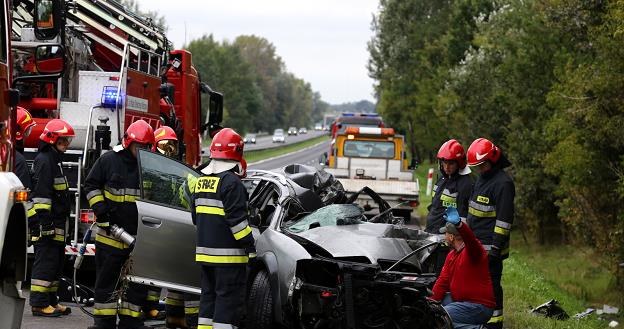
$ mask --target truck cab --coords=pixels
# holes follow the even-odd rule
[[[347,127],[344,131],[336,135],[334,148],[329,156],[326,170],[339,179],[348,193],[352,194],[367,186],[374,190],[394,207],[393,213],[408,220],[412,217],[412,210],[418,206],[419,187],[418,182],[413,176],[413,170],[409,169],[406,157],[404,136],[395,133],[394,129],[390,128],[358,127]],[[357,200],[366,208],[370,200]]]

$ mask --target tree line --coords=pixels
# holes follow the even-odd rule
[[[516,224],[543,243],[562,242],[596,246],[610,258],[609,267],[616,271],[616,262],[624,262],[624,213],[621,206],[624,198],[624,1],[548,0],[381,0],[372,23],[374,36],[369,43],[369,74],[374,79],[379,111],[389,123],[407,134],[414,156],[420,159],[432,156],[446,139],[456,138],[466,147],[477,137],[489,138],[502,147],[513,163],[511,171],[516,183]]]
[[[303,127],[310,127],[321,118],[330,105],[322,100],[319,92],[315,92],[309,83],[287,71],[285,64],[277,54],[275,46],[264,38],[252,35],[241,35],[232,42],[215,40],[212,35],[205,35],[200,38],[191,41],[185,48],[193,54],[193,63],[203,81],[224,95],[224,125],[235,129],[240,132],[271,131],[275,128],[286,128],[290,126]],[[203,104],[207,104],[207,98],[202,100]]]

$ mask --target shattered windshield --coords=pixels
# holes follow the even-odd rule
[[[286,229],[294,233],[300,233],[313,228],[325,226],[350,225],[359,224],[364,222],[364,212],[362,208],[354,204],[332,204],[319,209],[287,226]]]

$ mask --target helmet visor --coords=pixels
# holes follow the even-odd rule
[[[23,139],[24,138],[27,138],[30,134],[34,125],[29,125],[31,126],[28,126],[22,134]]]
[[[57,142],[58,143],[68,145],[70,145],[73,139],[72,137],[66,137],[62,136],[64,137],[58,137]]]
[[[162,140],[157,143],[156,147],[159,152],[169,157],[176,156],[178,153],[178,142],[174,140]]]

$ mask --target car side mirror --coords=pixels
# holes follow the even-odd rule
[[[35,56],[35,63],[37,70],[40,74],[56,74],[63,73],[65,64],[64,48],[60,45],[40,45],[36,47]]]
[[[34,29],[36,37],[41,40],[48,40],[53,39],[58,36],[61,26],[61,2],[57,0],[34,0]]]

